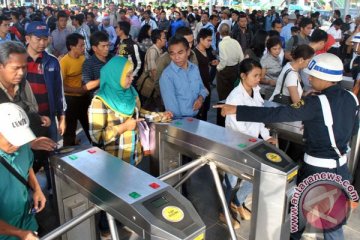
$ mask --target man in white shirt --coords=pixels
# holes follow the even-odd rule
[[[326,32],[334,37],[335,41],[335,42],[328,51],[330,53],[332,53],[338,56],[340,53],[339,48],[340,50],[340,43],[342,40],[342,34],[341,27],[343,23],[341,19],[336,19],[333,23],[329,30]]]
[[[234,84],[238,77],[238,71],[239,63],[244,59],[244,55],[241,47],[238,41],[230,37],[230,26],[227,24],[223,24],[220,28],[220,33],[222,40],[219,44],[219,63],[217,66],[217,88],[219,100],[225,100],[233,89],[234,88]],[[218,111],[217,120],[217,124],[224,127],[224,119]]]

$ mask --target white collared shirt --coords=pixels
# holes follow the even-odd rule
[[[261,135],[264,140],[269,140],[270,136],[269,130],[267,129],[263,123],[257,122],[245,122],[236,120],[236,113],[231,115],[227,115],[225,121],[225,127],[248,135],[252,137],[257,138]],[[258,86],[253,88],[253,98],[249,95],[243,86],[241,81],[238,86],[232,90],[232,91],[229,95],[226,100],[226,104],[237,105],[252,106],[263,107],[264,101],[260,94],[260,87]]]
[[[229,36],[225,36],[219,44],[219,63],[217,66],[217,70],[219,71],[223,70],[226,66],[234,66],[238,64],[244,59],[244,55],[241,47],[238,41],[234,39],[233,39]]]

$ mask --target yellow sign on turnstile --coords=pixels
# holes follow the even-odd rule
[[[183,210],[178,207],[174,206],[166,206],[162,211],[162,215],[167,221],[172,222],[179,222],[184,219],[184,214]]]
[[[205,235],[206,234],[202,233],[201,234],[194,238],[194,240],[204,240],[205,239]]]
[[[266,153],[266,157],[269,161],[278,163],[282,161],[282,159],[280,155],[276,153],[270,152],[268,153]]]

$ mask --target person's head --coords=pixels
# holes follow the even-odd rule
[[[219,17],[217,15],[213,14],[212,14],[209,19],[210,23],[215,26],[216,26],[219,20]]]
[[[19,22],[19,18],[20,16],[19,12],[15,11],[12,11],[10,15],[11,17],[12,22],[15,23]]]
[[[339,18],[340,19],[336,19],[332,24],[336,30],[339,30],[341,27],[343,23],[343,21]]]
[[[118,22],[118,27],[117,25],[116,31],[117,35],[121,38],[125,38],[129,36],[130,31],[130,27],[131,27],[130,23],[126,21],[122,21]]]
[[[115,11],[115,6],[114,2],[110,2],[109,5],[109,10],[112,11],[110,12]]]
[[[222,18],[223,19],[229,19],[230,15],[230,11],[227,9],[226,9],[222,11],[222,16],[221,14]]]
[[[22,108],[17,105],[13,103],[2,103],[0,106],[0,113],[2,117],[0,128],[0,149],[6,153],[11,154],[15,152],[23,145],[34,140],[36,138],[34,134],[30,128],[30,123],[28,118],[25,112]]]
[[[151,38],[152,42],[158,46],[158,48],[162,48],[166,46],[167,39],[166,38],[165,32],[162,30],[156,29],[151,32]]]
[[[297,35],[300,33],[300,29],[298,27],[294,26],[292,27],[291,28],[291,34],[292,36]]]
[[[66,38],[66,44],[67,50],[75,55],[80,56],[84,55],[85,51],[85,45],[84,38],[81,34],[77,33],[71,33],[73,34],[69,34]]]
[[[51,7],[47,6],[46,6],[43,11],[44,15],[48,17],[52,15],[53,11],[53,9]]]
[[[297,15],[295,13],[291,13],[290,15],[289,13],[288,19],[290,23],[295,23],[297,20]]]
[[[142,26],[139,32],[138,38],[138,42],[140,42],[141,43],[144,39],[149,38],[150,38],[151,32],[151,26],[147,24],[143,25],[145,26]]]
[[[97,31],[93,33],[90,38],[90,43],[92,50],[96,56],[101,58],[105,58],[108,56],[109,52],[109,38],[108,34],[102,31]]]
[[[175,35],[175,36],[180,37],[184,37],[188,42],[190,49],[193,47],[194,41],[194,37],[193,33],[191,29],[187,27],[180,27],[176,30]]]
[[[151,15],[151,11],[149,10],[147,10],[143,13],[143,17],[145,20],[149,20]]]
[[[201,21],[203,25],[207,24],[209,21],[209,16],[208,12],[203,12],[201,16]]]
[[[309,73],[309,81],[312,86],[312,88],[318,91],[321,91],[338,82],[343,80],[343,64],[339,57],[333,54],[328,53],[324,53],[315,56],[308,65],[304,72]]]
[[[81,14],[78,14],[72,17],[72,25],[76,28],[80,27],[83,24],[85,16],[84,18],[84,14],[80,13]]]
[[[163,9],[160,13],[160,19],[162,20],[166,20],[166,13]]]
[[[266,43],[266,47],[268,51],[272,56],[277,57],[280,55],[282,47],[282,44],[280,38],[276,36],[273,36],[268,39]]]
[[[352,44],[352,46],[354,53],[360,55],[360,33],[357,33],[357,34],[353,36],[352,41],[353,46]]]
[[[45,23],[37,21],[30,23],[29,24],[26,31],[26,41],[28,44],[28,50],[33,51],[33,52],[38,54],[44,52],[48,44],[49,29]]]
[[[27,10],[29,13],[30,14],[34,13],[35,11],[35,7],[33,6],[29,6],[27,9]]]
[[[265,49],[266,43],[266,41],[268,37],[268,32],[264,30],[259,30],[255,33],[254,37],[250,46],[251,49],[258,58],[261,58],[263,55]]]
[[[220,29],[219,31],[221,36],[224,37],[229,36],[230,34],[230,28],[228,24],[221,24]]]
[[[325,46],[326,43],[328,39],[328,34],[323,30],[319,29],[315,29],[312,34],[310,38],[310,43],[314,49],[315,51],[322,50]]]
[[[300,68],[298,69],[302,69],[306,68],[315,53],[314,49],[308,45],[307,45],[303,44],[305,45],[300,45],[295,48],[292,52],[291,55],[293,59],[292,62],[293,63],[298,64],[296,65]]]
[[[174,17],[175,21],[181,19],[181,13],[178,11],[174,11]]]
[[[335,9],[333,14],[334,18],[338,19],[339,18],[341,17],[341,13],[340,10],[336,9],[336,11]]]
[[[86,20],[88,24],[93,24],[95,20],[95,16],[93,12],[89,12],[86,16]]]
[[[351,14],[350,16],[349,14],[345,16],[345,19],[346,23],[350,23],[352,20]]]
[[[9,18],[4,15],[0,15],[0,35],[5,35],[9,32],[10,24],[10,18]]]
[[[204,28],[202,29],[201,29],[197,36],[197,40],[198,44],[202,45],[205,49],[206,49],[210,48],[212,41],[212,31],[210,29]]]
[[[302,18],[299,24],[300,32],[302,34],[306,36],[309,36],[313,27],[313,24],[310,18]]]
[[[287,25],[289,22],[289,14],[288,13],[284,13],[283,15],[282,13],[282,21],[284,25]]]
[[[18,84],[23,80],[26,75],[27,65],[27,54],[26,50],[22,44],[17,42],[11,41],[7,41],[9,42],[4,42],[0,44],[0,81],[6,88],[6,85],[10,86]]]
[[[188,57],[190,56],[190,49],[188,41],[183,37],[179,36],[175,36],[171,38],[170,39],[168,43],[168,49],[169,55],[172,61],[178,66],[182,68],[186,68],[187,66]]]
[[[241,29],[246,29],[247,27],[247,23],[248,23],[246,14],[242,13],[243,14],[239,14],[238,23],[238,24]]]
[[[108,15],[106,17],[105,15],[102,19],[102,24],[107,27],[108,26],[110,25],[110,18]]]
[[[131,17],[135,15],[134,10],[132,8],[128,8],[127,10],[127,14]]]
[[[61,29],[65,29],[67,24],[68,17],[66,13],[64,12],[66,11],[59,11],[58,15],[57,16],[58,21],[57,25],[58,23],[58,28]]]
[[[282,22],[278,19],[277,19],[273,21],[272,24],[272,30],[274,30],[280,33],[282,30]]]
[[[260,83],[261,77],[262,67],[260,63],[250,58],[247,58],[242,61],[239,68],[240,70],[240,77],[242,84],[246,87],[254,88],[255,87]]]
[[[231,13],[231,19],[233,22],[237,22],[239,17],[239,13],[240,15],[239,11],[235,10]]]

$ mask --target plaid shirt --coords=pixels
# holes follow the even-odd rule
[[[140,140],[137,127],[134,131],[127,131],[120,135],[119,132],[119,125],[125,122],[129,117],[124,116],[114,112],[103,103],[101,99],[94,97],[92,101],[88,112],[89,118],[89,131],[92,141],[98,144],[103,145],[103,149],[107,152],[133,165],[137,165],[142,159],[142,152]],[[137,106],[140,110],[140,102],[137,97]]]

